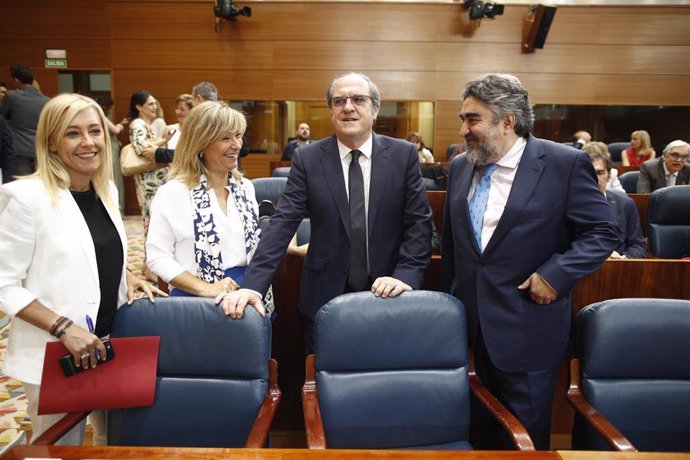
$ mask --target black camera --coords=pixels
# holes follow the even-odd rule
[[[237,7],[232,0],[217,0],[214,9],[214,13],[216,17],[226,19],[230,21],[236,21],[237,16],[251,17],[251,8],[246,6],[241,8]]]
[[[487,2],[485,3],[481,0],[465,0],[464,6],[469,10],[469,18],[472,20],[481,19],[484,17],[494,19],[496,15],[502,15],[504,12],[504,5],[499,4],[492,2]]]

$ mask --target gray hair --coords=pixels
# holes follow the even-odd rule
[[[369,87],[369,95],[371,99],[372,105],[375,109],[380,109],[381,97],[380,91],[376,85],[369,77],[362,73],[354,72],[347,72],[336,77],[332,82],[327,92],[327,100],[328,108],[331,109],[332,105],[333,93],[335,85],[337,81],[346,77],[354,76],[359,77],[365,80]]]
[[[664,156],[669,153],[670,153],[672,149],[680,147],[684,148],[689,154],[690,152],[690,144],[682,140],[677,140],[670,142],[663,150],[663,154]]]
[[[207,82],[200,82],[192,89],[192,94],[200,96],[204,101],[218,101],[218,92],[217,88],[214,84]]]
[[[496,123],[504,116],[513,114],[516,118],[515,131],[519,136],[527,137],[532,130],[534,121],[534,115],[527,91],[518,78],[510,74],[485,74],[467,83],[462,92],[461,97],[463,101],[471,96],[488,106],[494,117]]]

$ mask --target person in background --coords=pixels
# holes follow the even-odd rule
[[[28,402],[27,411],[32,420],[33,440],[66,414],[37,415],[37,411],[46,342],[61,341],[69,351],[78,367],[90,368],[98,365],[97,353],[106,356],[101,338],[109,336],[116,309],[125,302],[132,303],[135,289],[141,289],[152,302],[154,294],[166,295],[126,271],[127,240],[117,204],[117,190],[110,180],[112,172],[110,141],[103,112],[93,100],[77,94],[61,94],[47,103],[39,119],[36,136],[37,173],[0,187],[0,275],[0,309],[12,318],[10,336],[4,366],[4,373],[22,381]],[[84,424],[62,437],[61,443],[80,445]],[[97,437],[105,434],[102,425],[94,425]],[[89,331],[87,317],[93,319],[96,329]]]
[[[291,171],[277,210],[260,242],[240,289],[215,298],[226,314],[233,318],[241,317],[247,304],[262,310],[262,297],[266,292],[297,228],[308,212],[311,224],[310,242],[303,266],[298,304],[304,320],[305,346],[307,354],[313,351],[313,319],[322,305],[339,295],[347,292],[370,291],[374,296],[394,297],[407,290],[418,289],[431,258],[431,211],[422,179],[416,148],[408,142],[375,134],[372,128],[379,112],[381,98],[379,88],[364,74],[351,72],[335,78],[327,91],[327,102],[335,135],[297,149],[293,155]]]
[[[113,181],[117,187],[119,199],[119,207],[122,214],[124,214],[125,207],[124,184],[124,180],[122,174],[120,160],[120,154],[121,144],[117,136],[123,131],[125,126],[129,125],[129,120],[125,118],[115,125],[112,120],[114,105],[111,97],[108,95],[95,98],[101,108],[106,115],[106,122],[108,130],[110,134],[113,169]]]
[[[200,82],[192,88],[192,106],[196,106],[205,101],[219,101],[219,94],[215,85],[208,82]],[[166,164],[172,162],[175,152],[174,147],[163,147],[152,144],[141,153],[149,159],[158,163]],[[242,149],[240,155],[241,159],[249,154],[249,144],[245,133],[242,144]],[[241,161],[237,166],[241,169]]]
[[[192,92],[192,102],[195,107],[205,101],[219,101],[219,94],[217,88],[214,84],[207,82],[201,82],[193,87]]]
[[[144,150],[150,145],[159,146],[164,144],[168,140],[155,137],[151,129],[151,124],[156,117],[157,109],[157,102],[150,92],[142,90],[132,94],[128,114],[130,130],[129,134],[130,142],[137,155],[143,155]],[[150,208],[151,202],[159,187],[164,184],[167,172],[167,167],[161,167],[134,176],[135,180],[138,204],[139,204],[143,220],[144,234],[147,236],[150,218]],[[147,279],[155,282],[155,276],[151,273],[146,264],[141,268]]]
[[[425,146],[424,140],[420,133],[412,132],[408,134],[406,140],[414,144],[415,144],[419,157],[419,163],[433,163],[434,159],[433,155]]]
[[[612,160],[609,152],[594,151],[588,152],[597,176],[599,189],[605,196],[612,209],[621,232],[619,236],[619,244],[611,254],[609,259],[645,258],[647,254],[647,249],[641,227],[639,216],[634,201],[623,192],[613,191],[607,188],[612,167]],[[587,143],[582,149],[586,152]]]
[[[15,156],[13,142],[13,134],[7,123],[2,115],[0,115],[0,175],[1,183],[7,183],[14,180],[14,162]]]
[[[610,157],[610,153],[606,144],[602,142],[586,142],[581,148],[582,151],[590,155],[596,153],[601,155]],[[608,169],[608,181],[606,185],[606,190],[611,190],[625,194],[626,192],[618,178],[618,169],[610,167]]]
[[[1,106],[8,89],[8,88],[5,82],[4,81],[0,81],[0,104]]]
[[[182,128],[182,136],[172,163],[167,183],[160,188],[153,201],[150,229],[146,243],[147,263],[153,272],[172,286],[171,295],[188,295],[214,298],[220,294],[236,289],[242,281],[246,267],[253,255],[260,236],[257,202],[252,181],[243,178],[236,166],[246,125],[244,115],[219,102],[203,102],[190,112]]]
[[[690,146],[687,142],[680,140],[675,140],[667,145],[664,149],[662,157],[644,162],[641,166],[637,186],[637,193],[648,193],[669,186],[690,184],[690,164],[687,163],[690,156]]]
[[[168,126],[168,133],[173,133],[167,143],[167,148],[174,150],[179,142],[182,127],[186,118],[193,107],[192,100],[192,96],[189,94],[182,94],[177,97],[176,101],[175,112],[177,123]]]
[[[15,65],[10,68],[11,75],[18,86],[18,89],[7,92],[0,108],[0,113],[6,120],[13,133],[14,151],[15,155],[14,172],[16,176],[30,174],[36,170],[35,143],[36,129],[41,111],[49,99],[33,86],[34,80],[34,74],[28,67],[21,65]]]
[[[598,270],[617,245],[619,232],[610,207],[599,189],[589,156],[570,147],[532,136],[534,114],[527,91],[515,76],[507,74],[486,74],[467,83],[462,93],[460,134],[467,143],[467,153],[455,158],[450,166],[443,229],[441,279],[443,289],[462,301],[466,310],[470,343],[473,348],[477,374],[488,389],[501,400],[527,429],[538,450],[548,450],[550,441],[551,407],[559,369],[568,345],[571,322],[571,291],[579,279]],[[479,437],[471,439],[476,448],[493,449],[508,447],[501,429],[480,411],[474,411],[471,423]]]
[[[288,143],[285,148],[282,155],[281,160],[284,161],[291,161],[293,153],[298,147],[310,144],[310,126],[306,123],[300,123],[296,130],[296,138]]]
[[[580,149],[587,143],[592,141],[591,135],[588,132],[583,130],[578,130],[573,136],[573,140],[571,145],[575,148]]]
[[[164,111],[159,101],[154,98],[156,105],[156,114],[154,120],[150,124],[151,130],[155,138],[165,138],[167,133],[167,124],[164,115]]]
[[[650,136],[647,131],[641,130],[632,132],[630,140],[631,147],[624,150],[621,154],[622,166],[641,166],[642,163],[648,160],[655,158],[656,153],[652,147]]]

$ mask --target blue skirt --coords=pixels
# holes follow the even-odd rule
[[[247,266],[243,266],[241,267],[233,267],[225,270],[225,277],[229,277],[233,279],[238,285],[242,283],[245,273]],[[177,288],[172,288],[169,293],[170,296],[180,296],[195,297],[195,296],[182,290]]]

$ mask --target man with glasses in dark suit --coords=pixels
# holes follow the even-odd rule
[[[304,261],[299,298],[299,308],[304,317],[306,351],[310,354],[313,344],[313,320],[320,307],[342,293],[370,290],[375,296],[394,297],[404,291],[419,288],[431,256],[431,212],[423,183],[416,149],[413,144],[374,133],[373,128],[380,106],[380,93],[377,87],[367,76],[357,73],[348,73],[334,79],[327,93],[327,101],[335,135],[296,149],[288,181],[268,230],[263,236],[239,290],[218,297],[226,314],[234,318],[240,318],[246,305],[250,304],[261,311],[261,297],[266,291],[291,239],[302,219],[308,215],[311,220],[311,235],[308,251]]]

